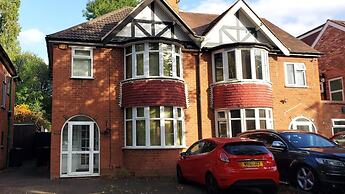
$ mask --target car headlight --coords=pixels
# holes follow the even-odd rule
[[[320,164],[332,166],[343,167],[345,167],[345,164],[342,162],[338,160],[330,159],[320,158],[316,158],[316,161]]]

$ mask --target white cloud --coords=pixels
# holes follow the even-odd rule
[[[328,19],[345,19],[345,1],[341,0],[272,0],[252,0],[248,3],[260,17],[264,17],[280,27],[294,35],[298,35],[324,23]],[[204,0],[197,6],[188,10],[189,11],[209,13],[217,13],[219,14],[226,10],[234,1],[222,0]]]
[[[30,45],[44,42],[45,35],[44,34],[44,33],[37,29],[27,29],[29,30],[25,30],[21,32],[20,32],[19,36],[19,40],[22,46],[23,45]]]

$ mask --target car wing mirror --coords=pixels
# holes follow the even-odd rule
[[[190,155],[186,152],[181,152],[180,155],[182,158],[185,158]]]
[[[271,147],[276,148],[282,149],[285,150],[288,148],[286,146],[283,142],[279,141],[275,141],[273,142]]]

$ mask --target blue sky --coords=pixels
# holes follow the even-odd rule
[[[20,19],[20,23],[22,31],[19,38],[21,43],[22,51],[29,51],[39,55],[47,62],[47,55],[45,41],[44,39],[46,35],[62,30],[85,21],[82,15],[82,11],[85,7],[87,0],[21,0]],[[345,1],[341,0],[252,0],[246,0],[260,17],[264,17],[294,35],[298,35],[325,22],[327,18],[345,20]],[[235,0],[181,0],[180,4],[180,8],[185,11],[216,13],[220,13],[230,6]]]

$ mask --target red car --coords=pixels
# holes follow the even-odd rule
[[[208,193],[212,194],[219,193],[221,190],[236,187],[256,187],[262,189],[265,194],[270,194],[277,193],[277,187],[279,183],[279,174],[272,153],[265,147],[263,143],[252,140],[241,138],[212,138],[198,141],[191,146],[186,152],[182,152],[177,163],[177,178],[178,182],[183,183],[187,180],[206,185]]]

